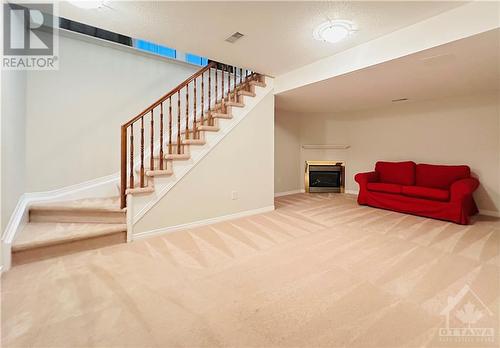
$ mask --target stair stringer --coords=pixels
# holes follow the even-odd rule
[[[204,137],[207,144],[200,146],[189,146],[189,151],[191,155],[190,159],[183,161],[173,161],[173,175],[166,177],[154,177],[149,180],[154,180],[154,192],[146,194],[128,194],[127,200],[128,240],[133,239],[133,226],[169,192],[176,185],[180,182],[182,178],[194,168],[221,141],[261,102],[264,97],[273,92],[273,78],[265,77],[266,87],[255,87],[255,97],[247,96],[243,96],[245,106],[242,108],[232,107],[232,119],[227,120],[223,119],[219,119],[219,131],[215,132],[205,132]]]

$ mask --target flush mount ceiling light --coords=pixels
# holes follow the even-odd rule
[[[345,20],[332,20],[321,24],[314,30],[313,35],[314,39],[318,40],[332,43],[336,43],[349,37],[356,29],[354,25],[351,21]]]
[[[71,4],[77,7],[84,9],[98,9],[104,6],[105,4],[105,0],[80,0],[78,1],[69,1]]]

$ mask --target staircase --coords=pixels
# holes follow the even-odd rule
[[[16,236],[11,247],[13,265],[39,260],[119,243],[127,242],[127,197],[151,195],[155,193],[155,181],[171,177],[175,174],[176,163],[190,161],[193,148],[206,145],[207,134],[219,133],[224,122],[232,122],[232,108],[245,108],[245,98],[255,97],[255,88],[266,86],[263,76],[247,70],[218,63],[211,62],[147,108],[121,127],[121,163],[119,196],[102,198],[89,198],[77,200],[45,203],[30,206],[28,222]]]

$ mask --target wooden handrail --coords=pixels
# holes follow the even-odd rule
[[[165,167],[164,162],[168,160],[164,151],[164,145],[168,145],[168,156],[175,156],[184,154],[186,141],[200,139],[199,126],[213,126],[212,112],[227,112],[225,102],[233,100],[238,101],[238,92],[248,81],[260,75],[247,71],[243,80],[243,68],[239,69],[239,86],[237,82],[238,69],[212,61],[182,82],[176,87],[160,98],[130,120],[121,126],[121,166],[120,191],[121,209],[126,207],[127,189],[133,189],[137,192],[149,192],[152,188],[149,176],[169,174],[169,166]],[[168,102],[168,129],[164,130],[164,112]],[[145,167],[145,149],[149,149],[149,167]],[[136,146],[139,162],[135,165],[134,146]],[[212,69],[215,69],[215,81],[212,85]],[[181,92],[185,88],[184,101],[181,103]],[[219,97],[219,71],[221,75],[220,98]],[[201,94],[198,94],[197,85],[200,81]],[[201,108],[197,108],[198,104],[198,96],[200,96]],[[216,96],[212,102],[212,87]],[[207,87],[204,80],[208,70]],[[227,86],[224,81],[226,77],[224,71],[227,71]],[[167,136],[167,143],[165,144],[164,132]],[[173,137],[173,129],[178,133]],[[176,106],[175,115],[172,108]],[[196,117],[199,109],[200,117]],[[136,127],[135,138],[134,137],[134,127]],[[158,120],[155,126],[155,116]],[[182,129],[181,122],[185,122]],[[159,149],[155,156],[155,149]],[[208,108],[204,108],[208,103]],[[206,102],[205,97],[209,98]]]
[[[149,112],[170,97],[179,91],[186,86],[197,77],[199,76],[208,70],[216,66],[216,62],[210,62],[209,64],[192,75],[172,90],[160,98],[136,116],[121,126],[127,127],[139,120],[144,115]]]

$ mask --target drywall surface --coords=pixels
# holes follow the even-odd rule
[[[58,71],[30,71],[27,78],[26,165],[26,192],[47,191],[83,182],[115,173],[119,171],[120,150],[120,126],[195,72],[199,67],[189,65],[136,52],[132,49],[119,49],[90,41],[60,36],[60,67]]]
[[[299,153],[301,168],[299,172],[287,170],[290,164],[276,160],[276,173],[290,173],[287,182],[298,182],[296,189],[303,188],[303,161],[308,160],[346,160],[346,191],[358,191],[358,186],[353,177],[358,172],[373,170],[376,161],[381,160],[395,161],[412,160],[418,163],[455,164],[467,164],[482,183],[474,195],[481,210],[500,212],[500,124],[499,97],[497,93],[466,96],[412,103],[411,102],[384,108],[334,114],[301,114],[297,116],[299,124],[294,130],[294,135],[276,132],[276,158],[290,155],[284,149],[297,148],[296,139],[299,139]],[[302,144],[345,144],[351,147],[345,150],[310,150],[301,148]],[[286,124],[291,117],[289,112],[282,112],[278,110],[276,114],[277,124]],[[292,185],[287,185],[285,190],[293,190]]]
[[[223,216],[274,206],[274,96],[271,91],[250,111],[246,117],[187,174],[151,209],[134,226],[134,233],[141,233]],[[238,199],[232,199],[234,191]]]

